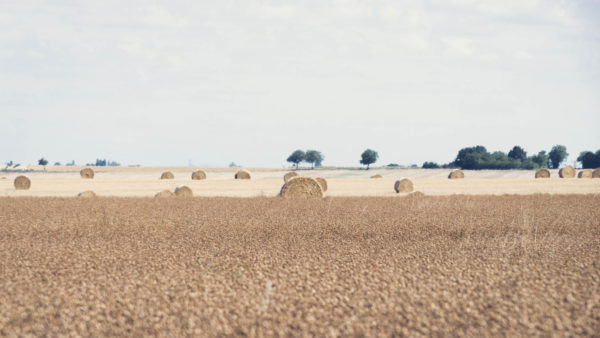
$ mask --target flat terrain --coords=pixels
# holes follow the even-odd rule
[[[533,336],[594,336],[600,329],[600,195],[461,196],[389,197],[328,197],[324,199],[293,200],[278,198],[182,198],[164,199],[142,198],[0,198],[0,336],[89,336],[272,335],[291,336],[406,335]]]
[[[187,185],[192,189],[195,196],[216,196],[239,197],[274,196],[278,194],[283,184],[283,175],[290,170],[251,168],[252,180],[233,180],[236,169],[224,168],[206,168],[207,180],[191,181],[191,174],[194,168],[180,167],[165,168],[151,167],[112,167],[93,168],[97,171],[93,180],[80,179],[79,170],[84,167],[49,167],[47,172],[40,171],[24,173],[32,180],[31,190],[20,191],[14,190],[13,181],[19,173],[0,173],[0,196],[75,196],[81,191],[92,190],[101,196],[152,196],[164,189],[173,190],[180,185]],[[374,169],[370,170],[344,169],[298,170],[299,175],[327,178],[329,187],[326,196],[395,196],[394,183],[398,178],[405,177],[413,181],[415,189],[429,195],[451,195],[455,194],[486,195],[550,193],[555,194],[579,194],[600,193],[600,179],[560,179],[556,170],[552,170],[552,179],[534,179],[534,171],[518,170],[501,171],[497,170],[465,171],[466,178],[462,180],[447,180],[449,169]],[[161,172],[171,170],[175,176],[175,180],[159,180]],[[382,175],[383,179],[369,179],[376,174]],[[42,167],[33,167],[41,171]]]

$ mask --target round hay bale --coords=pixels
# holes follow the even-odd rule
[[[31,185],[31,182],[29,178],[25,176],[21,175],[17,177],[16,177],[14,181],[14,186],[16,190],[29,190]]]
[[[175,190],[174,194],[177,196],[184,197],[192,197],[193,195],[193,194],[192,190],[188,187],[184,185],[180,186],[178,186]]]
[[[294,177],[284,184],[280,192],[280,196],[288,198],[293,198],[302,197],[306,198],[313,197],[323,197],[323,191],[321,185],[315,179],[308,177]]]
[[[172,172],[168,171],[162,173],[160,179],[174,179],[174,176]]]
[[[402,178],[402,179],[397,180],[394,185],[394,189],[397,193],[404,192],[402,193],[411,192],[415,189],[414,188],[412,181],[406,178]]]
[[[234,179],[251,179],[251,175],[250,172],[247,171],[242,169],[237,172],[236,173],[234,177],[236,178]]]
[[[81,178],[88,179],[93,179],[95,174],[93,169],[89,168],[85,168],[81,170],[80,173]]]
[[[328,185],[327,181],[323,178],[319,177],[315,178],[315,179],[319,184],[321,187],[323,192],[326,192],[328,189]]]
[[[576,174],[575,170],[572,166],[568,165],[559,170],[559,177],[562,178],[574,178]]]
[[[600,168],[598,168],[594,170],[592,174],[592,178],[600,178]]]
[[[192,180],[201,180],[206,179],[206,172],[202,170],[197,170],[192,173]]]
[[[157,198],[162,198],[173,197],[174,195],[174,193],[169,190],[163,190],[159,192],[154,196]]]
[[[455,169],[451,171],[448,177],[450,179],[462,179],[464,178],[464,174],[462,170],[458,169]]]
[[[414,191],[408,194],[409,197],[418,198],[424,197],[426,195],[422,192],[418,191]]]
[[[579,172],[577,176],[579,178],[592,178],[593,172],[591,169],[586,169],[579,171]]]
[[[284,182],[287,182],[294,177],[296,177],[299,175],[295,172],[289,172],[284,175]]]
[[[382,175],[378,174],[372,176],[369,178],[374,179],[378,179],[383,178]]]
[[[81,192],[78,195],[78,197],[86,198],[90,198],[98,196],[93,192],[94,191],[89,190]]]
[[[541,168],[536,171],[535,176],[536,180],[538,178],[550,178],[551,176],[551,174],[549,170],[545,168]]]

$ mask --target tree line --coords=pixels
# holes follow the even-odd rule
[[[543,150],[535,154],[528,156],[526,151],[521,147],[516,145],[507,153],[500,151],[490,153],[484,146],[478,145],[460,149],[454,161],[443,165],[439,165],[434,162],[424,162],[422,168],[440,168],[483,169],[528,169],[549,168],[553,169],[558,168],[566,159],[568,155],[566,146],[562,145],[554,145],[549,152]],[[577,161],[582,163],[582,168],[595,168],[600,167],[600,149],[595,153],[588,151],[581,152]]]

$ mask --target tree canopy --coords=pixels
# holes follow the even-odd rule
[[[305,154],[304,161],[312,164],[312,168],[314,169],[315,164],[320,165],[324,158],[321,152],[316,150],[307,150]]]
[[[306,156],[305,152],[301,150],[295,150],[287,159],[286,161],[292,163],[294,163],[296,167],[297,170],[298,168],[299,163],[305,160]]]
[[[561,163],[567,158],[568,154],[565,146],[563,145],[554,145],[549,153],[549,158],[550,164],[552,168],[559,168]]]
[[[367,171],[370,167],[370,163],[371,164],[376,162],[378,158],[378,154],[375,150],[367,149],[361,154],[361,158],[360,163],[367,166]]]

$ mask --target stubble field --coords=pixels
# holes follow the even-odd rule
[[[486,336],[509,335],[597,335],[600,330],[600,195],[553,195],[503,196],[340,197],[300,200],[261,197],[249,198],[200,197],[164,199],[103,197],[88,199],[46,197],[0,197],[0,336],[43,335],[155,335],[170,336],[192,334],[208,336],[237,335],[314,335],[321,336],[457,335]]]

